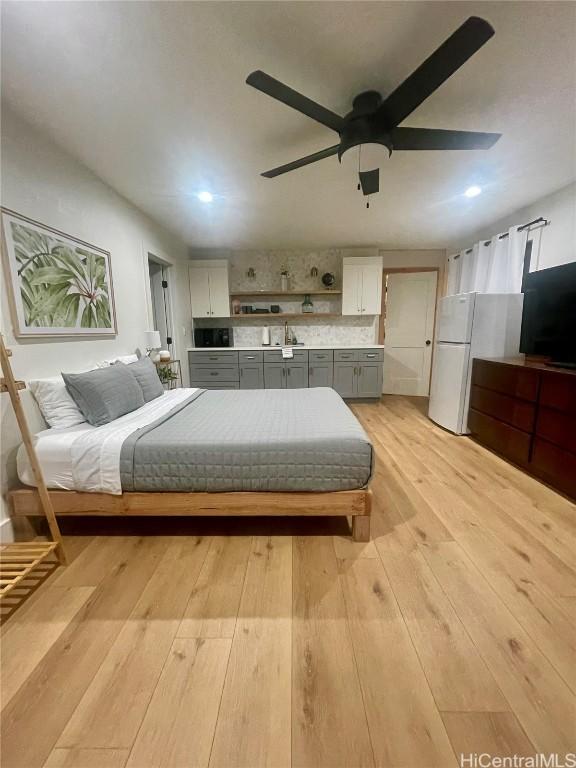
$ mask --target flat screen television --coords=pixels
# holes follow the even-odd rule
[[[522,288],[524,296],[520,351],[530,355],[541,355],[551,358],[551,364],[576,367],[576,262],[528,273],[524,277]]]

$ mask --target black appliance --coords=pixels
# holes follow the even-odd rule
[[[233,332],[231,328],[194,328],[194,342],[196,347],[229,347],[233,345]]]
[[[576,262],[528,273],[524,277],[522,288],[524,295],[520,351],[527,354],[547,356],[553,360],[551,364],[573,368],[576,363]]]

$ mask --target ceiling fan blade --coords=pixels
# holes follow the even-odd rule
[[[389,129],[397,126],[454,73],[494,35],[494,30],[489,23],[478,17],[470,17],[388,97],[379,108],[377,113]]]
[[[379,192],[379,169],[378,168],[368,171],[360,171],[359,174],[360,182],[363,194],[365,196]]]
[[[299,168],[337,154],[340,145],[338,144],[294,161],[261,174],[261,176],[268,178],[273,178],[277,176]]]
[[[251,73],[246,79],[246,83],[279,101],[339,133],[343,129],[344,119],[330,110],[311,100],[262,71],[258,70]]]
[[[461,150],[490,149],[499,139],[502,134],[435,129],[400,127],[390,131],[393,150]]]

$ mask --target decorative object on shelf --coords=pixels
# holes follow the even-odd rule
[[[171,390],[182,386],[180,360],[172,360],[165,362],[156,362],[158,375],[163,385],[166,390]]]
[[[151,359],[155,363],[159,361],[160,359],[158,352],[161,346],[161,342],[160,335],[159,331],[154,330],[152,331],[146,331],[146,344],[147,354]]]
[[[170,360],[170,352],[167,350],[160,350],[159,353],[159,358],[160,362],[169,362]]]
[[[232,304],[233,314],[237,314],[236,315],[240,313],[240,307],[241,305],[239,300],[237,299],[233,299]]]
[[[241,313],[244,314],[252,314],[253,312],[253,307],[250,305],[242,305],[241,308]]]
[[[2,207],[3,249],[15,337],[82,336],[114,336],[117,332],[109,252]]]
[[[313,266],[310,271],[310,275],[314,278],[318,276],[319,273],[317,267]]]
[[[287,292],[289,289],[289,282],[290,274],[287,268],[282,267],[280,275],[281,275],[281,288],[282,292]]]
[[[281,312],[281,308],[280,305],[271,305],[270,309],[271,313],[278,314]]]
[[[309,294],[305,294],[305,297],[303,302],[302,303],[302,312],[305,313],[313,313],[314,311],[314,306]]]
[[[323,285],[327,288],[330,288],[334,286],[335,282],[335,278],[334,274],[328,272],[322,275],[322,281]]]
[[[247,278],[251,279],[255,279],[256,277],[256,273],[253,267],[249,267],[246,273]]]

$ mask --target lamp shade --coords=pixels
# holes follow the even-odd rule
[[[146,344],[148,349],[159,349],[161,346],[161,340],[159,331],[153,330],[155,331],[150,331],[146,332]]]

